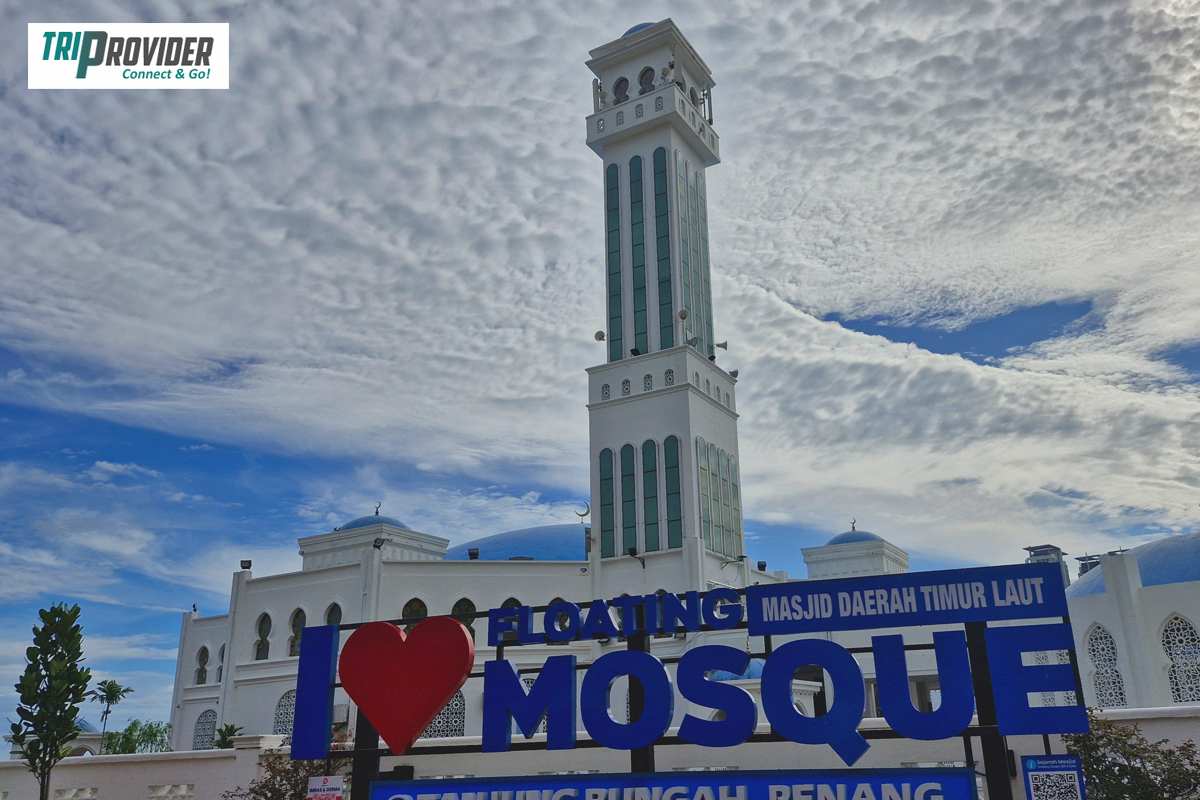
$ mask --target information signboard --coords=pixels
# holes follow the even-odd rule
[[[811,770],[680,772],[635,774],[551,775],[470,779],[447,779],[372,783],[370,800],[824,800],[828,798],[850,800],[977,800],[974,771],[964,768],[935,769]]]
[[[344,786],[344,776],[321,776],[309,778],[306,800],[343,800]]]
[[[1073,755],[1061,754],[1059,755],[1038,755],[1021,757],[1022,770],[1024,774],[1025,787],[1027,800],[1087,800],[1080,757]]]

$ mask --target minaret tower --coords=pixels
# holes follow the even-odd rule
[[[747,574],[744,558],[734,376],[717,366],[711,300],[705,169],[719,163],[719,140],[713,128],[711,72],[671,19],[634,26],[620,38],[591,51],[587,65],[597,77],[593,84],[594,113],[587,118],[587,144],[603,159],[606,329],[596,335],[605,342],[606,364],[589,369],[592,523],[590,554],[598,597],[654,592],[660,588],[686,585],[703,591],[713,585],[744,586]]]

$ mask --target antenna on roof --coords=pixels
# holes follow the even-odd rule
[[[852,531],[855,531],[856,529],[855,527],[856,523],[856,519],[852,518]]]
[[[375,515],[378,516],[381,505],[381,503],[377,503],[376,507],[375,508]]]

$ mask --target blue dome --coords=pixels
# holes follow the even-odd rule
[[[341,526],[338,530],[343,531],[367,527],[378,524],[384,524],[403,529],[412,530],[406,524],[396,519],[389,516],[379,515],[369,515],[357,518]]]
[[[99,729],[94,726],[94,724],[83,718],[76,718],[76,727],[79,731],[87,733],[94,733],[99,732]]]
[[[874,541],[882,541],[882,537],[870,532],[858,530],[851,530],[837,535],[831,538],[825,545],[837,545],[851,543],[856,543]]]
[[[584,530],[584,525],[567,523],[555,525],[535,527],[505,532],[482,538],[449,548],[444,560],[469,560],[468,549],[479,548],[479,560],[490,561],[503,561],[515,558],[528,558],[541,561],[586,561]]]
[[[657,23],[649,22],[645,22],[636,25],[627,30],[622,36],[621,38],[627,37],[637,32],[652,26]]]
[[[731,672],[723,670],[714,670],[711,675],[711,680],[722,681],[753,679],[759,679],[761,678],[765,660],[760,658],[752,658],[741,675],[735,675]]]
[[[1150,586],[1200,581],[1200,532],[1171,536],[1141,545],[1128,551],[1136,557],[1143,586]],[[1066,590],[1066,597],[1073,598],[1103,593],[1105,589],[1101,569],[1097,566],[1071,584]]]

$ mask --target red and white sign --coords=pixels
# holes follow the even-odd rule
[[[306,800],[343,800],[343,792],[344,780],[342,776],[326,776],[324,777],[313,777],[309,779],[308,791]]]

